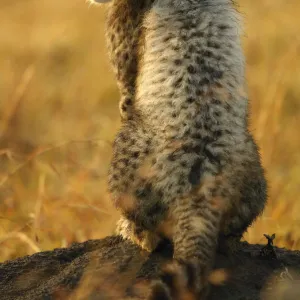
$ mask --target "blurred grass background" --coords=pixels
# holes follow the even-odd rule
[[[106,190],[106,174],[111,153],[111,142],[120,124],[118,108],[118,90],[109,64],[104,41],[104,11],[102,7],[91,6],[83,0],[0,0],[0,7],[0,261],[44,250],[67,246],[73,242],[102,237],[112,233],[118,214],[111,205]],[[262,216],[244,237],[251,242],[265,242],[262,233],[277,234],[275,244],[293,249],[300,249],[300,77],[300,48],[299,29],[300,0],[239,0],[240,8],[245,20],[244,44],[247,61],[247,74],[251,104],[251,128],[261,148],[262,156],[270,187],[268,207]]]

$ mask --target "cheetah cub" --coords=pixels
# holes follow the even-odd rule
[[[138,69],[138,52],[143,30],[142,24],[145,13],[149,10],[154,1],[155,0],[89,0],[90,2],[105,3],[110,2],[107,6],[107,11],[106,26],[105,30],[106,34],[106,42],[110,59],[117,81],[121,97],[119,104],[120,112],[122,121],[130,119],[132,115],[133,105],[135,94],[135,88]]]
[[[205,298],[208,291],[208,278],[218,246],[224,247],[234,239],[239,239],[264,208],[267,196],[267,187],[257,147],[248,129],[248,102],[245,90],[244,59],[240,39],[240,20],[231,0],[156,0],[149,6],[147,1],[115,0],[110,4],[112,22],[108,21],[111,41],[115,41],[112,59],[115,68],[119,68],[119,84],[123,86],[131,82],[130,99],[134,98],[130,118],[125,119],[114,143],[114,150],[109,175],[109,188],[113,199],[123,216],[119,224],[119,231],[122,236],[135,242],[151,252],[163,237],[172,241],[174,248],[174,264],[165,269],[160,281],[154,282],[148,299],[183,299],[181,291],[186,290],[196,297]],[[124,73],[124,62],[130,62],[134,72]],[[126,9],[114,10],[122,2]],[[127,24],[141,24],[137,29]],[[135,42],[135,47],[125,41]],[[129,52],[129,44],[134,51]],[[139,40],[139,52],[136,44]]]

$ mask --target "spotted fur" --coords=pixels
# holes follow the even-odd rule
[[[119,41],[128,39],[128,18],[132,15],[141,25],[132,35],[134,41],[139,40],[140,50],[137,56],[137,46],[131,44],[133,56],[130,64],[135,69],[130,75],[120,68],[118,78],[122,85],[131,82],[128,94],[133,95],[131,118],[124,121],[114,143],[114,151],[109,176],[109,188],[113,199],[123,215],[118,225],[121,235],[152,251],[162,237],[170,239],[174,246],[174,265],[163,272],[161,280],[154,284],[149,299],[181,299],[181,289],[174,289],[174,278],[181,278],[178,282],[194,295],[205,298],[208,288],[207,280],[218,245],[222,248],[227,241],[238,240],[262,211],[266,202],[266,182],[257,147],[248,129],[248,105],[244,74],[244,59],[240,39],[240,19],[230,0],[157,0],[137,18],[141,11],[136,9],[137,2],[132,0],[114,0],[111,6],[126,2],[124,24],[108,23],[112,43],[111,50],[115,67],[126,65],[127,60],[121,54],[124,45]],[[118,16],[124,15],[120,5],[118,12]],[[139,0],[141,6],[148,1]],[[128,55],[128,47],[123,52]]]
[[[106,23],[106,42],[110,59],[118,84],[121,96],[119,104],[120,112],[122,120],[127,120],[131,118],[135,93],[135,89],[138,65],[138,48],[142,35],[143,29],[142,24],[145,13],[149,10],[154,0],[112,0],[108,5]],[[105,0],[98,0],[98,2],[102,2]]]

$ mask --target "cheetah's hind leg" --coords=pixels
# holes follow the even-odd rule
[[[202,194],[192,199],[183,199],[182,203],[175,213],[176,222],[174,226],[174,233],[172,238],[174,246],[174,261],[163,269],[159,279],[152,284],[148,300],[164,299],[169,300],[194,299],[206,299],[209,289],[208,277],[212,269],[215,257],[222,215],[220,211],[214,207],[214,204]]]

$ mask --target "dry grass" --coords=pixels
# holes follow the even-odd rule
[[[43,250],[66,246],[75,241],[82,241],[92,238],[100,238],[112,232],[117,215],[110,203],[106,190],[106,174],[111,151],[111,142],[119,124],[118,103],[118,93],[108,61],[103,38],[103,12],[101,8],[91,7],[83,0],[26,0],[1,0],[0,8],[0,161],[0,261]],[[300,0],[240,0],[241,9],[246,19],[245,49],[247,58],[247,75],[249,82],[249,92],[252,103],[252,129],[262,149],[262,155],[270,186],[270,197],[268,206],[264,214],[249,231],[246,238],[252,242],[264,242],[262,234],[276,232],[275,244],[294,249],[300,249],[300,203],[298,194],[300,183],[300,140],[298,127],[300,123],[300,78],[299,57],[300,51],[299,28]]]

